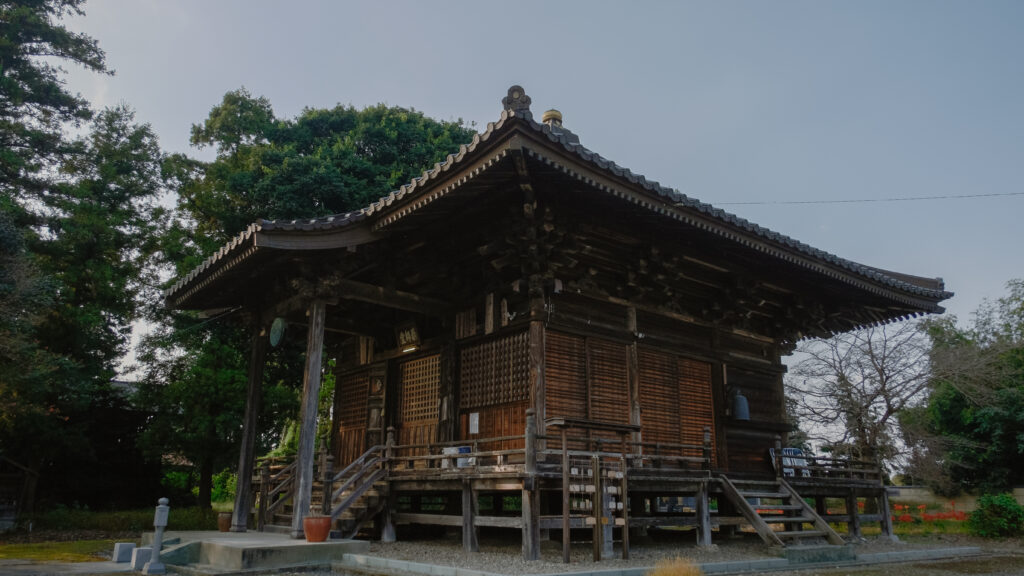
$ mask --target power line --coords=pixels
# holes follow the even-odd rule
[[[871,199],[814,200],[794,201],[761,201],[739,202],[715,202],[714,204],[719,206],[734,205],[790,205],[813,204],[840,204],[863,203],[898,202],[932,200],[962,199],[1017,196],[1023,196],[1024,192],[1007,193],[968,194],[960,195],[926,196],[914,197],[898,197]]]

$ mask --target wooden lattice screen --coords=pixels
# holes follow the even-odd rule
[[[335,394],[335,420],[337,428],[335,449],[336,465],[345,466],[361,455],[366,448],[366,432],[368,424],[367,414],[370,373],[369,368],[357,372],[341,375],[337,379]]]
[[[400,398],[398,414],[398,442],[402,445],[433,443],[436,439],[439,414],[440,354],[405,361],[399,365],[400,383]],[[415,452],[426,453],[426,448]]]
[[[470,409],[529,400],[528,381],[529,377],[528,332],[524,332],[466,347],[461,350],[460,405],[463,409]]]

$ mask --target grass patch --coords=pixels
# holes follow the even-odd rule
[[[107,560],[112,552],[115,542],[111,540],[82,540],[78,541],[8,544],[0,544],[0,559],[18,559],[38,561],[76,562],[95,562]]]
[[[33,520],[33,529],[62,531],[91,530],[105,532],[141,532],[153,530],[154,508],[131,510],[105,511],[94,511],[86,509],[58,508],[37,514]],[[168,530],[215,530],[217,526],[216,521],[217,511],[212,509],[192,508],[171,508],[168,521]]]

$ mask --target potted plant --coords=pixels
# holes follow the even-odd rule
[[[331,518],[317,511],[311,511],[308,515],[303,518],[303,526],[305,537],[308,542],[325,542],[330,534]]]

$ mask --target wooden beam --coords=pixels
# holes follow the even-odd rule
[[[341,300],[352,300],[366,302],[397,309],[438,317],[444,317],[452,307],[449,303],[444,301],[411,293],[376,285],[345,279],[331,279],[330,284],[333,289],[330,294]]]

